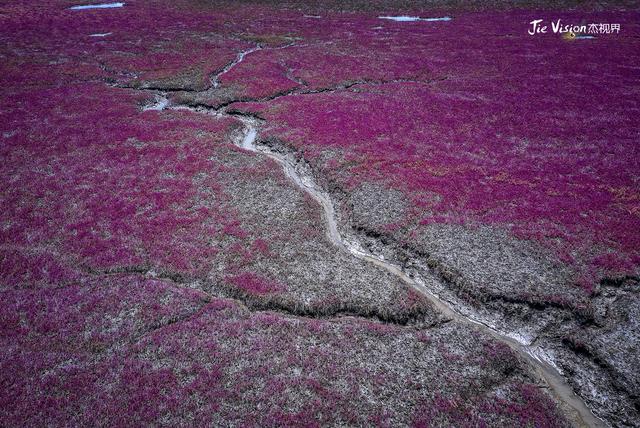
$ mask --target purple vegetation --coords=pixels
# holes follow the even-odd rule
[[[82,333],[89,327],[91,332],[110,331],[115,321],[128,324],[121,332],[143,329],[141,316],[154,312],[150,298],[140,302],[137,296],[148,291],[143,287],[134,287],[136,295],[125,294],[132,283],[99,294],[92,288],[59,290],[37,297],[53,315],[53,319],[37,325],[28,317],[30,352],[22,358],[6,360],[3,382],[13,382],[18,369],[27,376],[10,388],[16,395],[5,396],[8,412],[1,415],[3,424],[31,423],[46,424],[68,421],[84,425],[96,423],[106,417],[115,425],[175,423],[187,418],[199,425],[225,423],[248,425],[322,425],[345,422],[358,425],[384,421],[388,424],[426,421],[426,412],[436,412],[441,422],[457,423],[462,412],[473,412],[473,420],[488,425],[498,422],[560,425],[561,421],[546,397],[513,376],[503,388],[509,391],[509,398],[498,399],[489,389],[500,370],[469,353],[453,362],[447,352],[446,336],[438,336],[433,344],[415,340],[415,332],[388,326],[381,332],[374,323],[346,320],[339,322],[290,318],[268,313],[251,314],[228,300],[215,300],[180,322],[154,328],[151,332],[123,347],[113,347],[114,339]],[[110,318],[97,323],[83,324],[83,305],[68,305],[78,298],[78,291],[92,296],[87,305],[104,305]],[[415,415],[395,406],[385,407],[384,402],[410,400],[432,395],[434,401],[420,406]],[[408,370],[412,363],[406,359],[422,354],[432,361],[425,377]],[[157,312],[175,313],[175,302],[169,302]],[[59,344],[66,354],[56,356],[57,336],[70,342]],[[438,398],[433,385],[433,379],[438,379],[437,391],[449,391],[446,398]],[[465,381],[453,374],[457,369],[472,373]],[[31,400],[21,400],[19,395],[29,385]],[[27,313],[35,303],[22,304],[17,313]],[[21,337],[10,329],[4,329],[7,340]],[[66,319],[64,326],[57,325],[57,311]],[[482,340],[469,346],[481,346]],[[445,367],[454,372],[440,372]]]
[[[595,82],[578,47],[549,38],[530,40],[528,55],[509,55],[509,42],[496,37],[492,44],[469,36],[471,23],[486,33],[514,31],[509,27],[493,29],[489,15],[459,16],[445,27],[390,26],[381,32],[369,30],[380,21],[373,15],[328,16],[324,26],[293,11],[274,12],[266,7],[249,6],[214,11],[194,2],[129,2],[122,8],[73,12],[66,1],[24,1],[4,5],[0,18],[0,76],[4,104],[0,112],[0,181],[0,294],[0,425],[96,425],[108,419],[115,426],[237,423],[243,425],[407,424],[475,422],[552,426],[563,423],[549,399],[530,383],[513,353],[457,325],[428,331],[354,319],[319,320],[248,311],[234,301],[214,298],[179,282],[149,278],[162,272],[206,279],[215,267],[222,266],[220,277],[247,294],[262,296],[287,292],[287,284],[250,271],[252,262],[274,259],[273,244],[324,233],[310,228],[289,236],[256,232],[229,203],[228,177],[281,178],[274,162],[235,168],[225,161],[241,153],[228,141],[239,121],[183,111],[140,111],[156,94],[123,87],[194,91],[209,88],[212,76],[256,40],[268,47],[282,47],[285,36],[301,46],[255,52],[220,80],[243,97],[258,98],[297,88],[315,89],[360,81],[373,82],[341,92],[280,98],[268,104],[244,104],[269,119],[268,134],[285,139],[339,186],[350,189],[365,181],[378,181],[404,192],[416,208],[404,222],[389,229],[440,222],[473,222],[506,225],[517,235],[543,242],[581,269],[623,273],[638,265],[638,220],[637,167],[634,100],[624,89],[638,72],[626,66],[638,57],[634,40],[616,44],[602,37],[592,43],[603,55],[623,59],[605,81]],[[575,73],[572,89],[529,74],[525,65],[541,55],[540,74]],[[400,308],[417,308],[424,299],[410,291],[397,303]],[[493,78],[502,69],[521,70],[510,82]],[[318,161],[327,148],[341,154],[325,163]],[[421,82],[454,74],[458,77],[428,86]],[[566,63],[553,62],[549,51],[570,58]],[[522,103],[514,97],[525,87],[531,96]],[[634,30],[633,16],[624,15],[623,24]],[[517,14],[505,14],[505,22],[520,22]],[[87,38],[87,34],[112,33],[107,38]],[[426,188],[439,197],[425,198]],[[481,47],[487,55],[471,55]]]
[[[335,82],[374,81],[343,90],[321,94],[290,96],[259,104],[245,103],[236,107],[262,115],[270,124],[266,133],[291,145],[336,185],[348,191],[371,180],[404,192],[412,207],[403,222],[379,230],[383,233],[403,227],[406,242],[417,238],[421,228],[434,224],[492,225],[508,229],[515,236],[542,244],[576,272],[574,282],[590,292],[600,278],[634,275],[640,264],[640,235],[628,231],[640,229],[638,181],[637,108],[634,88],[638,80],[637,12],[613,14],[595,13],[586,15],[593,21],[619,20],[626,29],[625,35],[604,37],[587,46],[569,43],[556,35],[530,36],[519,27],[526,14],[508,11],[499,23],[488,13],[461,15],[443,27],[393,25],[382,37],[371,37],[366,19],[353,25],[354,36],[343,50],[346,58],[377,58],[348,66],[335,59],[314,55],[315,66],[291,64],[311,87],[335,86]],[[413,82],[377,84],[380,79],[394,80],[400,78],[417,80]],[[584,16],[564,13],[565,21]],[[378,57],[393,64],[378,64]],[[304,50],[295,52],[304,61]]]
[[[226,280],[239,289],[246,293],[253,295],[261,295],[281,292],[287,289],[282,285],[277,283],[272,280],[266,279],[258,275],[251,273],[244,273],[230,277]]]

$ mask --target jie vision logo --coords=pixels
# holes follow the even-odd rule
[[[529,23],[528,35],[534,35],[551,33],[563,35],[565,34],[582,35],[586,37],[590,37],[587,35],[606,34],[618,34],[620,31],[620,24],[599,23],[579,24],[564,24],[560,18],[552,22],[549,30],[549,25],[542,19],[537,19],[530,22]]]

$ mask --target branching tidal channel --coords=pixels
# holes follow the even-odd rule
[[[268,157],[281,165],[286,176],[290,180],[300,189],[321,205],[326,226],[326,233],[329,240],[342,251],[385,270],[399,278],[405,283],[426,297],[442,315],[463,324],[471,325],[507,345],[526,361],[539,377],[545,380],[554,395],[572,415],[575,422],[581,426],[598,427],[606,426],[603,422],[595,416],[580,397],[576,395],[565,379],[544,352],[528,343],[517,334],[502,331],[477,314],[471,313],[468,309],[460,311],[461,305],[445,298],[426,286],[427,283],[415,269],[410,271],[401,266],[388,261],[382,256],[365,249],[356,239],[346,238],[341,234],[332,199],[316,182],[306,165],[291,154],[280,151],[261,142],[258,137],[262,121],[253,116],[227,110],[229,103],[217,108],[182,105],[171,105],[166,93],[156,92],[160,94],[155,103],[143,109],[147,110],[186,109],[203,114],[209,114],[218,117],[232,117],[242,122],[244,128],[234,136],[234,143],[242,149]],[[210,80],[214,88],[219,86],[219,77],[241,62],[250,53],[261,49],[260,46],[238,53],[238,57]],[[286,96],[297,94],[294,92],[281,95]]]

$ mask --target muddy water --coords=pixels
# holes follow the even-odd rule
[[[422,294],[446,317],[458,322],[472,325],[505,344],[518,353],[551,388],[551,392],[578,426],[597,427],[606,426],[602,421],[595,417],[582,400],[572,390],[546,353],[540,348],[529,346],[528,342],[515,332],[504,332],[467,310],[461,311],[459,305],[438,295],[426,286],[426,281],[416,272],[409,273],[401,267],[386,260],[381,256],[373,254],[363,248],[358,242],[347,239],[340,233],[332,200],[317,184],[310,173],[302,170],[292,156],[280,153],[266,146],[257,143],[260,124],[258,120],[245,116],[228,114],[224,109],[212,110],[180,106],[171,106],[164,93],[155,103],[142,110],[186,109],[205,114],[211,114],[218,117],[232,117],[243,122],[244,128],[234,140],[236,145],[246,150],[266,156],[281,165],[286,176],[321,205],[327,229],[326,233],[329,240],[337,247],[360,259],[373,264],[391,273]],[[212,79],[214,87],[219,83],[219,77],[241,62],[247,54],[261,49],[257,47],[238,54],[237,58]]]
[[[244,149],[269,157],[281,165],[287,177],[322,206],[324,218],[327,225],[327,236],[333,244],[356,257],[388,271],[428,298],[433,305],[445,316],[458,322],[473,325],[505,344],[519,354],[550,387],[553,394],[563,404],[564,410],[568,412],[578,426],[605,427],[604,423],[594,416],[584,403],[573,391],[559,372],[539,350],[530,346],[516,336],[500,331],[478,318],[463,314],[456,309],[455,303],[444,300],[427,288],[418,274],[408,274],[403,268],[365,250],[356,242],[352,242],[344,238],[339,231],[334,207],[329,195],[318,186],[310,175],[296,168],[296,161],[292,157],[276,152],[268,147],[257,143],[259,122],[251,118],[242,116],[233,116],[243,122],[245,128],[242,135],[236,140],[236,144]],[[226,115],[223,111],[219,115]]]
[[[220,80],[219,82],[220,77],[230,71],[234,67],[240,63],[244,60],[245,56],[251,53],[263,49],[259,46],[246,50],[239,52],[236,57],[235,60],[226,65],[220,72],[215,75],[211,81],[213,88],[218,88],[220,85]]]
[[[391,273],[425,296],[442,315],[458,322],[472,325],[508,346],[524,359],[540,378],[544,379],[550,388],[552,393],[577,426],[594,427],[603,427],[607,425],[595,417],[582,400],[572,390],[546,353],[539,348],[530,346],[526,340],[516,333],[504,332],[466,310],[461,312],[459,305],[440,296],[427,287],[422,277],[413,271],[409,273],[401,267],[365,250],[358,242],[345,239],[339,231],[334,207],[330,197],[315,182],[310,173],[302,171],[293,157],[277,152],[266,146],[257,143],[258,137],[259,122],[251,117],[227,114],[224,110],[214,111],[182,106],[172,106],[164,95],[142,110],[185,109],[204,114],[211,114],[218,117],[232,117],[244,123],[244,129],[234,140],[236,145],[246,150],[266,156],[281,165],[285,174],[296,186],[309,195],[321,205],[325,222],[327,226],[326,234],[329,240],[337,247],[360,259],[373,264]]]

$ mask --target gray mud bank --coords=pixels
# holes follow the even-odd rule
[[[427,299],[440,317],[473,327],[509,346],[544,380],[563,409],[578,426],[633,426],[637,420],[637,385],[634,367],[639,354],[629,347],[619,343],[622,329],[628,323],[628,309],[638,305],[620,305],[616,313],[611,307],[618,299],[635,300],[637,295],[632,287],[609,289],[608,296],[595,303],[596,311],[613,313],[615,317],[602,317],[594,325],[591,314],[547,302],[544,297],[549,290],[564,289],[569,273],[538,249],[522,244],[500,231],[488,229],[470,230],[465,228],[445,226],[422,231],[422,246],[399,245],[397,237],[381,234],[376,227],[401,214],[403,201],[383,189],[364,189],[359,193],[348,194],[323,181],[322,177],[283,142],[259,139],[260,119],[236,111],[228,112],[228,106],[196,107],[180,104],[172,105],[164,95],[149,109],[183,108],[219,116],[232,116],[244,124],[233,140],[238,147],[271,159],[281,165],[287,178],[321,207],[326,238],[341,254],[331,266],[345,265],[347,257],[369,265],[375,270],[358,265],[356,271],[384,277],[384,283],[401,283],[414,289]],[[521,283],[526,286],[526,294],[535,298],[508,298],[508,292]],[[221,74],[242,61],[253,49],[239,55]],[[346,281],[353,286],[366,288],[371,281],[352,282]],[[212,77],[213,90],[219,90],[219,76]],[[295,300],[310,301],[302,290]],[[603,348],[585,346],[587,339]],[[372,295],[373,291],[364,290],[363,295]],[[327,254],[310,256],[327,258]],[[614,319],[626,321],[617,325]]]
[[[406,269],[399,264],[386,260],[384,255],[371,252],[370,248],[365,248],[353,234],[349,237],[343,236],[338,220],[332,199],[315,181],[309,167],[296,159],[293,155],[258,142],[258,131],[259,123],[254,117],[238,116],[245,125],[244,134],[238,139],[237,144],[244,149],[267,156],[281,165],[286,176],[302,190],[311,196],[322,208],[327,229],[326,234],[330,241],[341,250],[387,271],[425,296],[441,315],[458,322],[478,328],[517,352],[550,387],[556,399],[560,401],[564,411],[568,413],[578,425],[595,427],[606,426],[591,411],[565,380],[555,362],[542,348],[534,346],[517,333],[502,331],[496,326],[471,310],[441,296],[434,290],[443,289],[437,286],[438,277],[426,270]]]

